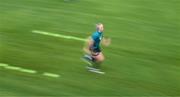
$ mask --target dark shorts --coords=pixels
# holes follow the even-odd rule
[[[101,49],[100,48],[96,48],[94,49],[90,49],[90,51],[91,51],[93,56],[98,56],[101,51]]]

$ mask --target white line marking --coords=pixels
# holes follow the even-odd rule
[[[5,66],[6,69],[15,70],[20,70],[20,68],[19,67],[11,66]]]
[[[86,42],[88,40],[86,39],[77,37],[64,35],[60,34],[57,34],[49,32],[41,31],[37,30],[33,30],[32,33],[40,34],[50,36],[61,38],[69,39],[74,40],[83,41],[81,42]]]
[[[27,69],[15,66],[12,66],[8,64],[2,63],[0,63],[0,67],[4,67],[5,69],[17,71],[25,73],[35,74],[39,73],[35,70]],[[47,72],[43,72],[45,73],[40,74],[44,76],[57,78],[61,76],[58,74],[51,73]]]
[[[37,73],[37,71],[28,69],[22,69],[22,67],[19,71],[26,73],[32,73],[33,74]]]
[[[8,64],[0,63],[0,67],[4,67],[8,66]]]

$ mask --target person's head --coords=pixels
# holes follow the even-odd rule
[[[104,30],[103,24],[102,23],[98,23],[97,25],[96,23],[96,30],[99,32],[103,32]]]

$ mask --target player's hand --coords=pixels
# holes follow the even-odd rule
[[[105,46],[109,46],[111,43],[111,38],[103,38],[102,44]]]
[[[90,50],[88,48],[84,47],[83,50],[85,53],[90,54]]]

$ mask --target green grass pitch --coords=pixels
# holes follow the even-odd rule
[[[32,96],[176,96],[180,95],[180,10],[180,1],[176,0],[0,0],[0,63],[5,63],[10,65],[38,71],[36,74],[25,73],[0,67],[0,96],[15,96],[19,97]],[[107,60],[103,63],[102,70],[106,72],[105,76],[88,72],[85,68],[86,64],[80,59],[83,54],[82,47],[84,46],[84,42],[36,34],[32,33],[32,30],[39,30],[83,38],[88,38],[95,29],[95,24],[99,22],[104,23],[105,27],[104,35],[112,38],[112,44],[108,47],[103,47],[103,52]],[[41,75],[44,72],[49,72],[59,74],[60,78],[53,78]]]

